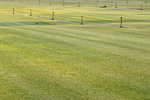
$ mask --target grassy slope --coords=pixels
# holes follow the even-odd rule
[[[150,91],[150,50],[150,35],[149,8],[143,11],[127,9],[123,4],[121,8],[115,9],[113,8],[103,9],[92,7],[84,7],[78,8],[69,6],[65,7],[59,6],[32,5],[26,4],[12,3],[6,2],[8,3],[1,3],[0,11],[0,98],[3,100],[46,100],[53,99],[86,99],[119,100],[146,100],[150,99],[149,95]],[[34,10],[33,14],[39,16],[50,17],[51,12],[55,11],[57,20],[53,21],[47,19],[35,17],[30,17],[28,13],[31,8]],[[125,17],[125,21],[124,26],[129,28],[119,28],[119,17],[121,16]],[[69,23],[70,22],[80,23],[80,18],[81,14],[85,16],[86,25],[81,25]],[[4,12],[10,12],[14,6],[16,10],[16,14],[24,14],[28,16],[18,15],[13,15]],[[40,22],[39,25],[35,25],[36,20]],[[69,17],[63,17],[67,15]],[[62,22],[64,21],[70,21],[68,22]]]

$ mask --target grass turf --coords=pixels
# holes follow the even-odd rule
[[[40,5],[33,3],[30,4],[26,3],[20,3],[16,1],[12,3],[8,1],[0,3],[0,100],[39,100],[62,99],[68,100],[72,99],[89,100],[97,99],[102,100],[150,100],[150,85],[150,33],[150,25],[149,18],[150,12],[149,3],[145,5],[145,9],[141,12],[138,8],[142,1],[131,1],[133,2],[137,2],[137,5],[133,3],[127,6],[124,1],[120,1],[120,7],[116,9],[112,3],[109,4],[110,8],[105,8],[93,7],[91,1],[87,2],[81,1],[86,4],[82,7],[76,7],[72,2],[67,6],[61,6],[59,0],[57,5],[46,5],[47,1],[43,1]],[[84,15],[84,21],[85,25],[80,25],[80,16]],[[45,19],[47,18],[51,18],[51,13],[55,11],[55,16],[56,20]],[[123,24],[124,28],[119,28],[121,15],[123,18]],[[33,16],[29,16],[29,10],[33,9]],[[15,8],[15,14],[12,16],[12,8]],[[41,18],[37,16],[47,17],[45,18]],[[39,24],[34,24],[37,20]]]

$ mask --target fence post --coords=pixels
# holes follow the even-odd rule
[[[52,5],[51,1],[50,0],[50,5]]]
[[[65,2],[63,2],[63,6],[65,6]]]
[[[54,13],[56,12],[52,12],[52,20],[54,20]]]
[[[122,17],[120,17],[121,21],[120,26],[122,29]]]
[[[78,7],[80,7],[80,2],[78,2]]]
[[[81,16],[81,25],[85,24],[83,22],[83,16]]]
[[[141,9],[139,10],[143,10],[143,7],[141,3]]]
[[[147,4],[147,0],[145,0],[145,4]]]
[[[30,16],[32,16],[32,9],[30,9]]]
[[[95,2],[95,6],[97,7],[97,2]]]
[[[117,8],[117,1],[115,4],[115,8]]]
[[[13,7],[13,14],[15,14],[15,9]]]

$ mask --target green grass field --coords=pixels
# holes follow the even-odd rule
[[[20,2],[19,0],[1,0],[0,3],[0,100],[150,100],[150,1],[145,2],[144,0],[129,0],[127,5],[127,0],[114,1],[110,0],[99,0],[99,2],[88,0],[65,0],[65,6],[62,6],[62,0],[55,0],[51,1],[52,5],[49,5],[50,1],[46,0],[41,0],[40,4],[38,4],[38,0],[24,0]],[[120,17],[123,17],[123,28],[120,28]],[[84,25],[80,25],[81,16],[84,16]],[[55,12],[55,20],[51,20],[52,16],[52,12]],[[118,4],[118,8],[115,8],[115,1]],[[107,8],[99,8],[103,6],[107,4]],[[31,8],[33,16],[29,16]],[[140,10],[141,4],[143,5],[143,11]],[[15,15],[12,14],[14,7],[15,9]],[[78,7],[78,2],[80,2],[80,7]],[[39,24],[35,24],[38,20]]]

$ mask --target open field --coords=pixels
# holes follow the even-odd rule
[[[21,2],[18,0],[1,0],[0,3],[0,100],[75,100],[150,100],[150,1],[145,2],[144,0],[129,0],[127,5],[127,0],[121,0],[117,2],[118,7],[115,8],[115,1],[107,0],[109,1],[99,0],[99,2],[89,0],[80,0],[76,1],[70,0],[65,0],[65,6],[63,6],[62,0],[51,1],[52,5],[49,5],[50,1],[48,0],[41,0],[39,5],[39,0],[22,0]],[[120,17],[123,17],[123,28],[120,28]],[[84,16],[84,25],[80,25],[81,16]],[[55,12],[55,20],[51,20],[52,16],[52,12]],[[107,4],[107,8],[98,8]],[[140,10],[141,4],[143,4],[143,10]],[[30,16],[30,9],[32,9],[32,16]],[[14,16],[13,14],[13,8],[15,9]],[[78,2],[80,2],[80,7],[78,7]],[[35,23],[39,21],[39,25]]]

